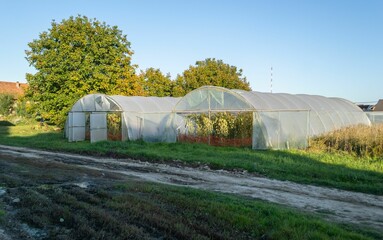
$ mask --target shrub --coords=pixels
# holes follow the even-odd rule
[[[26,117],[31,117],[32,115],[32,108],[33,104],[24,97],[20,97],[16,102],[15,107],[15,111],[17,116]]]
[[[13,96],[9,94],[0,94],[0,115],[4,115],[6,116],[12,113],[13,108],[14,100]]]

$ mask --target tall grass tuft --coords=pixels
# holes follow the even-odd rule
[[[314,138],[310,140],[310,149],[330,152],[339,151],[346,152],[350,154],[358,157],[362,157],[374,159],[383,159],[383,124],[376,124],[378,125],[366,126],[360,125],[352,127],[349,127],[334,131]]]

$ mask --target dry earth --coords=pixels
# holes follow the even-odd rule
[[[341,222],[369,226],[381,231],[383,227],[383,196],[378,196],[353,192],[315,186],[298,184],[292,182],[275,180],[260,177],[244,172],[233,172],[212,170],[206,167],[194,168],[186,167],[181,164],[175,164],[171,165],[145,162],[129,159],[121,159],[94,157],[37,150],[26,148],[0,145],[0,158],[27,158],[31,161],[45,161],[65,163],[69,165],[91,170],[97,170],[109,175],[113,174],[127,176],[158,183],[186,186],[194,188],[241,195],[264,200],[319,214],[328,219]],[[74,184],[84,187],[94,183],[85,180]],[[0,238],[5,237],[0,227]]]

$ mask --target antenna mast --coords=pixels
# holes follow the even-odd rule
[[[273,84],[272,80],[273,76],[273,68],[271,65],[271,72],[270,85],[270,90],[271,94],[273,91],[272,90]]]

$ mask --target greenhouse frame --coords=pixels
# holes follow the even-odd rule
[[[370,121],[364,112],[357,106],[351,102],[340,98],[328,98],[323,96],[300,94],[296,95],[283,93],[264,93],[252,91],[236,90],[230,90],[222,87],[206,86],[192,91],[181,99],[174,108],[175,119],[183,119],[175,121],[174,126],[178,128],[178,139],[184,140],[186,135],[187,140],[198,142],[205,142],[216,145],[249,145],[254,149],[269,149],[306,148],[310,137],[315,136],[344,127],[361,124],[370,125]],[[226,137],[237,139],[226,144]],[[241,119],[247,119],[248,124],[243,125]],[[237,129],[243,130],[240,134],[235,133]],[[244,132],[242,126],[250,129]],[[244,112],[251,116],[243,117]],[[245,139],[251,137],[251,143]],[[230,135],[230,128],[234,133]]]
[[[81,141],[88,139],[92,142],[104,140],[133,140],[140,139],[151,142],[174,142],[178,141],[195,142],[201,142],[213,145],[230,146],[248,146],[254,149],[271,149],[304,148],[308,146],[310,137],[315,136],[341,128],[360,124],[371,125],[369,118],[358,106],[347,100],[339,98],[328,98],[323,96],[300,94],[296,95],[283,93],[264,93],[252,91],[234,90],[212,86],[205,86],[194,90],[181,98],[163,97],[139,97],[109,96],[101,94],[93,94],[85,96],[75,103],[68,115],[65,129],[65,133],[69,141]],[[110,137],[115,131],[119,137]]]
[[[166,123],[171,119],[172,109],[179,100],[179,98],[165,97],[148,97],[134,96],[130,97],[117,95],[111,96],[100,94],[89,94],[77,101],[73,106],[68,115],[65,127],[65,134],[69,141],[80,141],[89,140],[92,142],[107,140],[122,140],[120,141],[142,139],[145,141],[158,141],[165,142],[174,141],[175,136],[168,135],[173,132],[166,129],[169,124]]]

